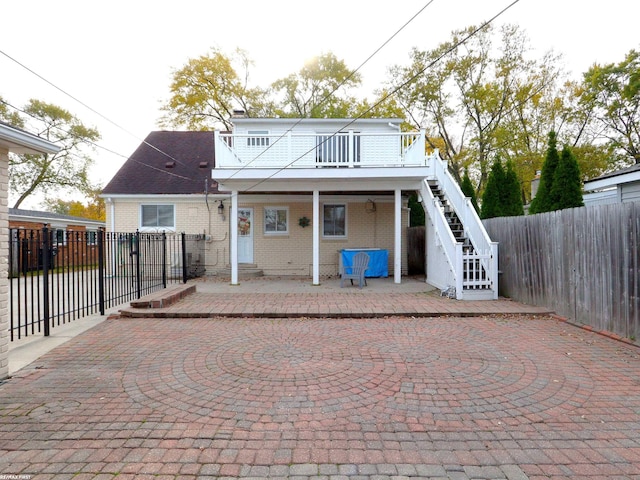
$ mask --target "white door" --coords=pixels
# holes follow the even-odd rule
[[[253,208],[238,208],[237,224],[238,234],[238,263],[253,263]]]

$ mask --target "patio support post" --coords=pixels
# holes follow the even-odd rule
[[[402,253],[401,245],[402,237],[401,233],[402,207],[401,189],[395,189],[394,220],[394,283],[399,284],[401,283],[401,277]]]
[[[319,190],[313,190],[313,218],[312,222],[313,250],[313,285],[319,285],[319,248],[320,242],[319,240],[320,232],[319,197]]]
[[[231,206],[229,214],[229,221],[230,239],[231,283],[233,285],[238,285],[238,231],[237,227],[238,203],[238,191],[232,191],[231,196]]]

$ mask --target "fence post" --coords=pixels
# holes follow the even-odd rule
[[[498,266],[498,248],[499,242],[491,242],[491,272],[493,284],[493,296],[494,300],[497,300],[499,295],[499,274],[500,274]]]
[[[105,270],[104,251],[104,243],[105,230],[98,230],[97,233],[98,262],[98,291],[99,307],[100,315],[105,315],[105,306],[104,283]]]
[[[187,284],[187,261],[186,236],[185,232],[181,232],[182,262],[183,283]]]
[[[162,231],[162,276],[163,288],[167,288],[167,258],[166,254],[167,246],[167,239],[166,232]]]
[[[46,226],[42,228],[42,243],[41,245],[43,258],[42,259],[43,264],[42,266],[43,270],[42,274],[43,278],[43,309],[44,331],[44,336],[46,337],[50,336],[50,325],[49,294],[49,255],[51,247],[51,244],[49,236],[49,230]]]
[[[141,279],[140,256],[140,233],[137,229],[134,238],[134,246],[135,250],[132,251],[132,254],[135,255],[136,265],[136,280],[137,298],[140,299],[141,297]]]

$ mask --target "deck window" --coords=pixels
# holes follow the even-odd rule
[[[273,235],[274,234],[288,234],[288,207],[265,207],[264,212],[264,230],[265,234]]]
[[[323,204],[323,237],[343,238],[346,237],[346,204]]]
[[[267,131],[248,131],[247,146],[252,147],[266,147],[270,145],[270,140],[268,136],[269,132]]]
[[[141,225],[142,229],[175,229],[175,224],[174,205],[141,205]]]

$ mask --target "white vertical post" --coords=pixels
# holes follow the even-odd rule
[[[108,197],[106,202],[110,204],[110,231],[115,234],[115,224],[116,226],[115,217],[115,203],[112,198]],[[118,258],[116,253],[112,252],[111,257],[110,268],[111,268],[110,272],[112,275],[116,275],[117,271]]]
[[[10,241],[9,237],[8,220],[8,167],[9,163],[8,150],[0,146],[0,233],[2,237],[2,242],[0,242],[0,380],[3,380],[9,376],[8,356],[10,338],[9,329],[10,325],[9,316],[9,284],[8,275],[10,266],[8,262]]]
[[[401,283],[402,250],[402,241],[401,220],[402,208],[401,189],[397,188],[395,191],[394,220],[394,283],[399,284]]]
[[[499,293],[499,280],[498,257],[498,242],[491,242],[491,271],[493,287],[493,298],[494,300],[498,299]]]
[[[464,272],[463,249],[463,245],[460,241],[455,244],[455,267],[454,265],[455,271],[454,273],[455,277],[456,299],[461,300],[463,299],[463,284]]]
[[[354,166],[354,134],[353,130],[349,130],[348,135],[348,160],[349,168],[353,168]]]
[[[237,224],[238,208],[238,191],[232,191],[231,196],[231,205],[229,213],[230,244],[231,281],[231,285],[238,285],[238,228]]]
[[[319,190],[313,190],[313,217],[312,221],[313,251],[313,285],[320,285],[319,279],[320,243],[320,223],[319,200]]]

